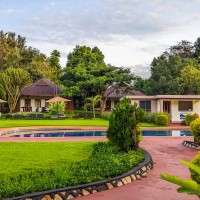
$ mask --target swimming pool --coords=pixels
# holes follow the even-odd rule
[[[10,135],[10,137],[71,137],[96,136],[106,136],[106,131],[68,131],[69,130],[65,131],[56,130],[52,131],[48,131],[50,132],[42,131],[35,131],[22,133],[18,134]],[[142,131],[142,135],[145,136],[192,136],[191,132],[189,131],[171,130],[173,131]]]

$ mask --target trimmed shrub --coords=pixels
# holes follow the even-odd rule
[[[144,122],[152,123],[156,123],[156,117],[158,113],[149,112],[145,112]]]
[[[199,115],[195,113],[196,114],[187,114],[185,118],[185,123],[188,127],[189,126],[191,122],[200,117],[199,116]]]
[[[199,185],[200,183],[200,174],[191,169],[190,168],[191,176],[192,180],[196,181]],[[194,158],[192,161],[192,163],[200,167],[200,151]]]
[[[80,118],[93,118],[93,112],[91,111],[77,110],[75,110],[74,113],[74,115]],[[96,117],[99,118],[100,118],[101,114],[100,112],[95,112]]]
[[[117,146],[119,148],[123,151],[127,151],[133,149],[137,149],[139,143],[141,139],[141,132],[139,128],[139,124],[142,120],[142,118],[144,115],[144,111],[137,106],[137,104],[131,105],[130,100],[131,99],[123,98],[116,106],[113,110],[109,121],[109,127],[107,132],[107,136],[110,142]]]
[[[198,143],[200,140],[200,118],[197,118],[197,119],[191,122],[190,125],[191,130],[193,135],[196,140],[197,138]]]
[[[156,124],[158,125],[167,126],[169,123],[169,119],[167,115],[163,114],[157,114],[156,119]]]
[[[103,112],[101,116],[102,120],[103,119],[109,120],[110,118],[111,112]]]

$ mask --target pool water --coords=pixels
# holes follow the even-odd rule
[[[72,137],[89,136],[106,136],[106,131],[70,131],[72,132],[64,131],[59,131],[49,132],[51,133],[46,132],[46,133],[43,131],[44,132],[30,133],[12,135],[9,137]],[[180,131],[175,130],[171,131],[142,131],[142,135],[145,136],[192,136],[191,132],[189,131]]]

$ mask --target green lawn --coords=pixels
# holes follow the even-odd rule
[[[23,174],[24,172],[28,172],[36,170],[44,169],[46,170],[64,166],[67,167],[74,161],[80,161],[89,157],[94,143],[95,142],[38,142],[16,143],[12,143],[0,143],[0,158],[1,162],[0,167],[0,175],[6,174],[4,175],[19,174]]]
[[[150,123],[140,123],[140,126],[143,127],[161,127],[157,125],[158,124]]]
[[[10,197],[36,192],[82,184],[114,177],[127,171],[136,166],[144,160],[143,150],[139,149],[135,151],[123,152],[114,146],[106,142],[58,142],[32,143],[22,143],[0,143],[0,158],[1,162],[0,169],[0,200]]]
[[[33,126],[108,126],[108,120],[97,118],[95,119],[75,119],[57,120],[49,120],[51,119],[43,120],[14,120],[10,119],[6,120],[7,119],[1,119],[0,122],[0,127],[16,127]]]

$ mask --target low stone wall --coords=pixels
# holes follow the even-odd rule
[[[183,143],[182,144],[187,147],[199,150],[200,149],[200,145],[192,141],[183,141]]]
[[[115,177],[114,178],[101,181],[93,182],[89,184],[86,184],[75,186],[63,188],[52,190],[41,192],[34,193],[16,197],[10,198],[5,199],[7,200],[67,200],[75,198],[80,196],[84,196],[89,194],[93,194],[93,193],[111,189],[117,187],[130,183],[142,178],[143,177],[152,169],[153,169],[153,161],[150,155],[146,150],[145,152],[145,160],[136,167],[135,167],[131,170],[119,176]]]

